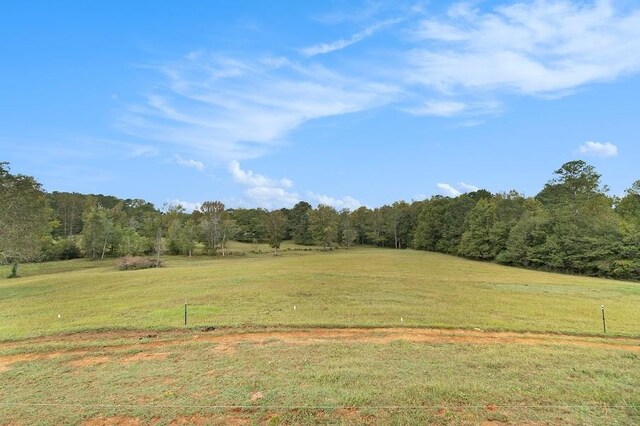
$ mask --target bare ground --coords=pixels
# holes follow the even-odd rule
[[[430,344],[450,344],[487,345],[498,344],[571,346],[619,350],[640,353],[640,339],[630,338],[609,338],[536,333],[490,332],[479,330],[459,330],[412,328],[316,328],[307,330],[219,331],[201,333],[192,331],[159,333],[151,335],[132,331],[97,333],[80,333],[67,335],[51,336],[2,344],[5,350],[14,349],[22,353],[0,357],[0,373],[9,369],[12,363],[37,360],[71,354],[79,356],[69,363],[73,366],[79,367],[107,362],[111,359],[107,355],[96,356],[90,352],[98,350],[102,353],[132,349],[140,350],[138,354],[119,360],[119,362],[137,362],[166,358],[169,352],[157,353],[157,349],[192,342],[205,342],[214,344],[213,351],[233,353],[238,344],[249,343],[261,345],[279,344],[304,345],[340,342],[345,344],[364,343],[384,344],[399,341]],[[44,344],[64,341],[73,345],[72,349],[62,350],[29,352],[29,348],[34,344]],[[95,347],[96,339],[103,343],[99,347]]]

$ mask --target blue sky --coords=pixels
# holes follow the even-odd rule
[[[640,175],[640,4],[632,0],[492,1],[443,2],[427,1],[252,1],[25,1],[4,3],[0,21],[0,160],[10,162],[13,172],[33,175],[49,190],[110,194],[125,198],[143,198],[158,205],[177,201],[190,208],[205,200],[221,200],[229,207],[288,207],[300,200],[352,209],[364,204],[373,207],[399,200],[421,199],[435,194],[452,195],[480,188],[496,192],[514,189],[534,196],[562,163],[580,158],[595,166],[614,194],[622,194]]]

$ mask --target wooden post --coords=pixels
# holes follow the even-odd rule
[[[602,311],[602,315],[603,329],[605,334],[607,333],[606,326],[605,312],[605,308],[603,304],[601,307]]]
[[[187,304],[185,300],[184,309],[184,325],[186,326],[188,322],[188,315]]]

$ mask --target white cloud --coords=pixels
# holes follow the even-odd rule
[[[199,171],[204,171],[205,165],[201,162],[196,160],[190,159],[185,159],[178,155],[175,155],[174,158],[175,162],[180,165],[184,167],[191,168],[193,168]]]
[[[454,186],[450,184],[446,183],[437,183],[436,185],[440,190],[444,194],[448,196],[456,197],[464,193],[470,192],[474,192],[480,190],[477,186],[463,182],[460,182],[458,185]]]
[[[177,60],[154,67],[164,78],[147,91],[145,99],[122,113],[118,126],[125,133],[160,144],[167,144],[224,161],[258,158],[286,142],[291,132],[312,120],[359,112],[395,103],[404,111],[416,115],[463,118],[462,126],[473,126],[483,122],[483,116],[500,114],[503,108],[499,98],[513,93],[550,99],[566,96],[588,84],[610,81],[640,71],[640,8],[617,9],[611,0],[522,0],[511,2],[484,2],[481,9],[472,2],[458,2],[441,15],[427,14],[406,10],[404,18],[381,21],[345,39],[310,46],[300,50],[305,56],[296,60],[281,56],[262,56],[252,51],[231,56],[205,50],[192,51]],[[388,48],[360,53],[352,61],[336,63],[323,55],[358,43],[386,27],[402,38],[394,50]],[[402,30],[392,26],[402,21]]]
[[[590,156],[605,157],[613,157],[618,155],[618,150],[617,146],[611,143],[604,143],[589,141],[580,146],[578,150],[579,153]]]
[[[404,111],[417,116],[455,117],[461,116],[466,117],[473,117],[491,115],[499,115],[502,111],[502,106],[500,102],[494,101],[465,101],[465,102],[450,100],[429,100],[416,107],[402,108]]]
[[[133,145],[128,155],[128,158],[133,158],[146,157],[157,156],[159,152],[154,148],[150,146],[144,145]]]
[[[283,206],[290,207],[297,203],[300,199],[297,193],[288,191],[293,185],[292,181],[288,179],[273,179],[249,170],[242,170],[240,163],[236,160],[232,160],[229,164],[229,171],[236,182],[249,187],[244,193],[257,206],[270,209]]]
[[[349,46],[359,42],[373,35],[374,33],[383,28],[400,22],[400,19],[394,19],[392,20],[387,20],[376,24],[369,27],[364,30],[353,35],[347,39],[342,39],[329,43],[323,43],[301,49],[300,50],[302,54],[309,57],[332,52],[343,49]]]
[[[436,185],[444,194],[452,197],[456,197],[462,194],[461,193],[461,192],[449,184],[445,183],[437,183]]]
[[[425,116],[433,116],[448,117],[460,114],[467,109],[467,105],[461,102],[447,101],[429,101],[418,107],[404,109],[408,112],[414,115]]]
[[[119,128],[130,135],[197,151],[216,159],[228,160],[260,157],[274,146],[283,142],[288,133],[309,120],[361,111],[392,102],[400,92],[395,86],[371,82],[361,76],[349,78],[318,65],[299,65],[279,56],[259,59],[230,58],[202,52],[197,55],[188,55],[177,62],[165,64],[157,68],[166,76],[166,83],[158,85],[147,97],[144,104],[133,105],[120,117]]]
[[[274,179],[254,172],[250,170],[242,170],[240,163],[236,160],[229,162],[229,171],[236,182],[248,187],[244,192],[245,196],[250,200],[253,205],[269,209],[284,207],[291,207],[302,200],[298,193],[290,190],[293,186],[293,182],[288,179]],[[310,191],[306,193],[310,201],[314,201],[320,204],[324,204],[329,205],[339,210],[346,208],[353,210],[363,205],[359,201],[349,196],[339,198],[318,194]]]
[[[289,192],[282,188],[272,187],[253,187],[246,190],[245,194],[250,198],[252,202],[261,207],[269,209],[283,207],[291,207],[301,200],[296,192]]]
[[[563,94],[586,84],[606,81],[640,71],[640,10],[624,15],[617,13],[610,1],[602,0],[591,2],[537,0],[513,3],[496,7],[490,11],[482,11],[458,4],[451,8],[448,15],[423,20],[412,33],[419,46],[409,52],[410,81],[448,94],[472,91],[504,91],[532,95]]]
[[[327,205],[333,207],[338,210],[347,209],[352,210],[352,211],[364,205],[358,200],[350,196],[345,196],[339,199],[330,196],[308,192],[308,196],[310,200],[315,201],[319,204]]]
[[[461,183],[460,181],[459,186],[464,192],[474,192],[479,190],[480,188],[477,187],[477,186],[469,184],[462,182]]]
[[[232,176],[236,182],[249,186],[276,187],[280,187],[289,188],[293,186],[292,180],[286,179],[274,180],[249,170],[245,171],[240,168],[240,163],[236,160],[232,160],[229,164],[229,171],[231,172]]]

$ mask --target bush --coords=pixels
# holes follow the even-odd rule
[[[55,251],[57,259],[66,260],[78,258],[82,257],[82,254],[77,244],[71,239],[65,239],[58,242],[55,247]]]
[[[156,268],[160,267],[164,267],[163,261],[153,258],[149,258],[133,256],[126,256],[118,259],[117,268],[122,271],[127,270],[134,270]]]
[[[67,260],[83,257],[80,248],[72,238],[64,238],[57,241],[53,240],[43,242],[43,248],[40,260],[44,261]]]

